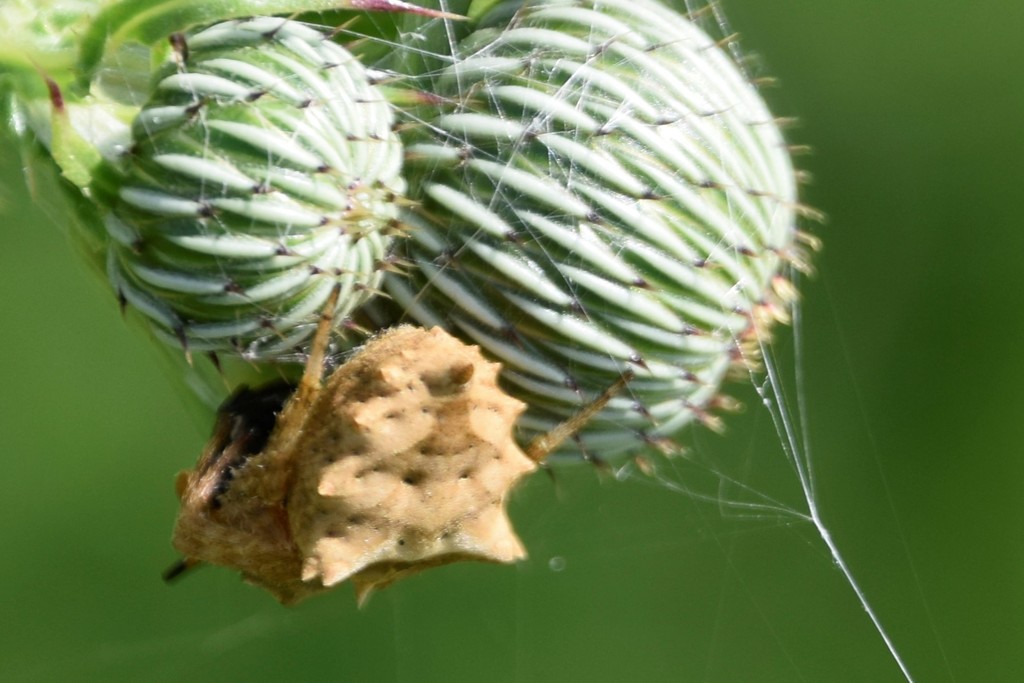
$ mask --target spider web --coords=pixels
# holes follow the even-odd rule
[[[746,526],[747,530],[805,525],[814,529],[826,546],[832,560],[856,596],[905,679],[913,680],[908,668],[846,562],[822,518],[807,423],[806,393],[801,374],[802,317],[799,302],[793,309],[793,333],[788,342],[790,353],[784,358],[779,355],[788,344],[762,340],[759,345],[759,363],[752,359],[751,366],[763,365],[763,371],[751,370],[749,380],[755,396],[748,400],[768,417],[778,449],[766,448],[762,442],[749,441],[739,454],[728,459],[705,431],[693,427],[683,438],[691,442],[679,457],[636,460],[610,466],[614,479],[641,487],[652,487],[683,496],[696,506],[708,508],[721,517]],[[684,0],[688,17],[725,48],[748,79],[754,79],[760,73],[760,65],[743,53],[719,3]],[[782,458],[791,477],[789,482],[772,482],[758,472],[765,458]],[[457,52],[457,26],[445,20],[444,29],[452,55]],[[398,42],[387,45],[390,49],[414,50],[418,37],[405,35]],[[549,561],[553,571],[561,571],[565,559],[555,556]],[[443,57],[438,71],[423,75],[425,83],[440,75],[440,70],[446,65]],[[787,274],[795,283],[800,275],[791,268]],[[442,0],[439,8],[446,11],[453,10]],[[437,54],[424,57],[438,59]],[[467,83],[462,88],[474,87]]]
[[[681,433],[679,438],[691,441],[679,457],[633,460],[611,464],[608,471],[617,481],[628,481],[640,486],[654,486],[711,506],[719,513],[746,521],[779,524],[813,521],[803,500],[793,500],[794,489],[784,485],[774,490],[751,485],[750,463],[763,457],[763,447],[753,444],[742,451],[732,464],[723,463],[721,453],[717,453],[717,438],[698,426]],[[806,461],[807,435],[800,421],[795,419],[783,391],[776,348],[765,340],[759,344],[759,357],[751,360],[751,366],[765,364],[767,371],[751,371],[748,378],[754,390],[752,400],[764,408],[796,482],[813,497],[815,493],[813,472]],[[446,19],[423,23],[418,32],[401,33],[394,41],[373,41],[387,49],[419,54],[424,60],[435,60],[439,66],[416,77],[416,85],[426,91],[452,61],[449,56],[417,49],[426,32],[441,30],[448,40],[450,54],[457,51],[459,25]],[[704,3],[687,0],[686,9],[691,20],[728,49],[745,74],[758,67],[740,51],[734,34],[718,3]],[[348,36],[364,48],[366,34],[361,30],[343,27],[336,32],[342,45]],[[502,197],[503,188],[498,185],[494,196],[487,201],[492,205]],[[790,368],[799,367],[798,351],[794,350],[794,358],[784,365]],[[451,132],[437,128],[433,131],[440,137],[451,137]],[[443,11],[458,11],[442,1],[439,6]],[[795,280],[799,274],[790,267],[786,276]],[[387,33],[390,27],[377,26],[374,33]],[[419,119],[420,126],[433,127],[431,122]],[[802,398],[802,389],[794,387],[793,393]],[[543,243],[543,236],[538,234],[530,237]],[[564,175],[572,175],[573,168],[564,168]],[[794,304],[797,321],[799,317],[799,304]],[[459,88],[471,89],[475,85],[467,83]],[[459,145],[471,144],[464,140],[454,140]],[[564,164],[564,159],[553,159],[553,163]],[[375,14],[366,18],[374,22]]]

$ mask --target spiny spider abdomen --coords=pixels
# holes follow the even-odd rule
[[[351,578],[361,601],[373,590],[430,567],[464,559],[509,563],[526,555],[508,520],[504,505],[511,487],[537,464],[514,443],[513,426],[524,406],[496,387],[499,365],[485,360],[477,347],[466,346],[441,330],[400,327],[372,341],[310,397],[298,392],[285,406],[263,451],[244,457],[234,443],[223,438],[225,414],[222,410],[219,428],[195,470],[183,473],[179,482],[182,504],[173,544],[190,562],[203,561],[239,569],[246,579],[269,590],[282,602],[291,603]]]

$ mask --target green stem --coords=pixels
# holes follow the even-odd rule
[[[130,41],[152,45],[172,34],[196,25],[249,16],[295,15],[310,12],[322,12],[344,10],[398,12],[455,18],[454,15],[428,10],[396,0],[168,0],[154,5],[152,0],[123,0],[107,7],[99,14],[82,41],[78,69],[80,82],[88,83],[106,52]]]

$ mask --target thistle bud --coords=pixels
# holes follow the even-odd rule
[[[348,317],[378,286],[397,213],[394,197],[403,191],[400,144],[392,131],[392,111],[356,58],[315,29],[283,18],[259,18],[221,23],[189,35],[174,37],[171,57],[155,78],[151,96],[132,124],[132,145],[115,177],[100,180],[110,188],[106,229],[111,239],[107,273],[123,301],[144,313],[158,336],[192,350],[231,351],[252,359],[281,357],[308,340],[332,287],[341,285],[336,319]]]
[[[406,174],[419,208],[406,216],[411,238],[401,247],[415,268],[407,277],[389,277],[386,286],[405,316],[426,325],[446,325],[502,362],[505,390],[529,406],[519,424],[529,437],[567,419],[630,369],[636,377],[579,435],[582,446],[610,456],[673,435],[694,418],[704,418],[729,369],[743,359],[745,341],[762,335],[785,310],[774,285],[794,254],[796,190],[793,171],[783,138],[760,96],[728,54],[692,22],[655,0],[539,0],[498,5],[456,48],[450,66],[415,86],[430,91],[408,115]]]

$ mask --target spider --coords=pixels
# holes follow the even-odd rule
[[[325,380],[324,367],[338,293],[336,288],[320,317],[305,371],[296,389],[281,382],[258,390],[243,389],[221,406],[213,434],[194,469],[178,474],[177,489],[181,504],[172,542],[185,558],[164,575],[169,580],[200,561],[238,569],[246,580],[270,591],[281,603],[290,604],[351,579],[360,605],[372,592],[425,569],[463,560],[512,563],[527,555],[511,524],[505,507],[511,488],[592,417],[632,378],[627,375],[569,420],[521,449],[513,438],[513,425],[526,406],[503,392],[496,384],[500,366],[439,328],[395,327],[373,339]]]

